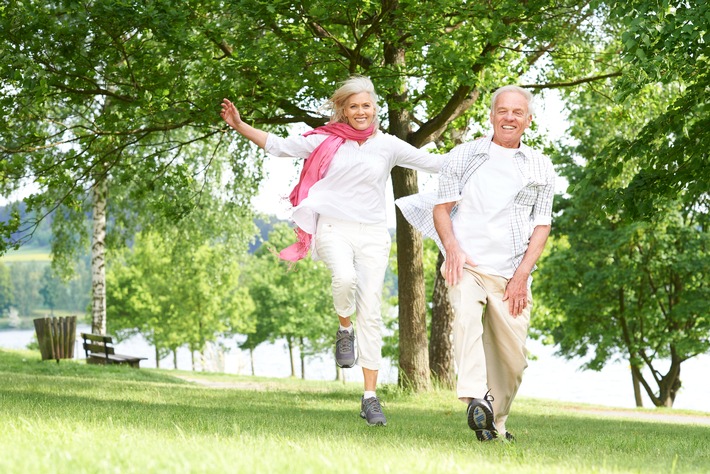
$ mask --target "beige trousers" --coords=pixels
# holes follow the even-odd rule
[[[458,284],[448,288],[449,299],[455,316],[453,331],[454,353],[457,372],[457,395],[460,399],[473,398],[483,398],[488,390],[494,398],[493,407],[496,427],[501,433],[505,433],[505,425],[514,398],[522,380],[523,371],[527,366],[527,351],[525,347],[533,298],[528,291],[528,304],[523,313],[516,318],[509,313],[508,302],[502,300],[508,280],[503,277],[479,273],[475,269],[465,268],[463,277]]]

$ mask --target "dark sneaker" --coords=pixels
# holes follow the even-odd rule
[[[494,416],[492,406],[493,397],[487,392],[483,399],[473,398],[468,406],[467,413],[467,418],[469,427],[474,430],[479,441],[486,441],[494,439],[498,437],[498,433],[494,421]]]
[[[350,368],[354,366],[356,361],[355,346],[355,334],[353,329],[352,331],[338,330],[336,336],[336,343],[335,356],[337,365],[342,368]]]
[[[369,426],[386,426],[387,422],[386,418],[383,413],[378,397],[366,398],[363,397],[361,401],[361,411],[360,416],[366,420]]]
[[[509,442],[514,442],[515,440],[515,436],[511,433],[507,431],[506,430],[505,436],[505,440]]]

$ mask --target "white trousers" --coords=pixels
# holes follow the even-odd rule
[[[356,344],[358,356],[358,365],[369,370],[379,370],[382,357],[382,327],[381,302],[384,279],[389,257],[391,238],[386,224],[376,225],[359,223],[319,216],[315,241],[318,256],[332,272],[332,291],[335,310],[339,316],[344,317],[355,315]]]
[[[453,330],[455,363],[457,368],[457,397],[462,398],[483,398],[489,389],[494,398],[493,407],[496,427],[500,432],[505,433],[505,425],[514,398],[522,380],[523,371],[527,366],[527,353],[525,343],[529,326],[532,297],[528,291],[528,304],[523,313],[516,318],[509,313],[508,302],[502,300],[508,280],[503,277],[479,273],[475,269],[465,268],[463,277],[457,285],[449,287],[448,294],[455,317]]]

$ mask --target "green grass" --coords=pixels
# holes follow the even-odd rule
[[[0,473],[234,473],[357,473],[363,472],[441,473],[588,473],[670,473],[707,472],[710,468],[710,426],[610,418],[580,413],[580,405],[518,398],[507,427],[517,435],[516,443],[497,442],[479,443],[466,425],[463,406],[449,390],[411,395],[388,385],[377,390],[384,402],[389,424],[384,428],[370,428],[358,417],[360,384],[293,380],[117,367],[89,366],[82,361],[42,362],[33,351],[0,351]],[[210,388],[185,381],[175,376],[197,378],[215,384],[241,384],[247,388]]]
[[[14,262],[28,262],[32,261],[47,262],[51,262],[50,249],[46,248],[29,247],[25,248],[24,247],[17,250],[8,251],[5,255],[0,256],[0,261],[5,263]]]

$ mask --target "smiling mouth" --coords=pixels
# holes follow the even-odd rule
[[[508,125],[504,125],[501,127],[505,130],[513,130],[516,128],[513,126]]]

